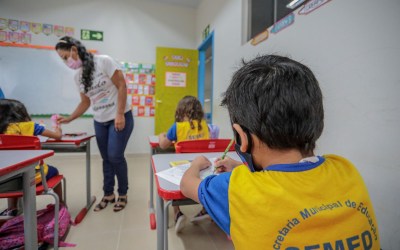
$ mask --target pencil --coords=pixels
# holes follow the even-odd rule
[[[226,155],[228,152],[234,141],[234,139],[232,139],[225,150],[221,158],[223,160],[226,156]],[[214,174],[216,170],[220,167],[222,167],[220,166],[218,167],[214,167]]]

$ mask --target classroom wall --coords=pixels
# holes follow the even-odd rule
[[[214,65],[214,96],[219,97],[227,87],[233,71],[237,69],[241,58],[251,59],[257,54],[274,53],[289,56],[307,65],[312,69],[320,83],[324,95],[325,115],[325,130],[317,144],[317,154],[335,153],[347,157],[357,166],[369,189],[376,213],[380,231],[382,250],[398,250],[400,245],[400,197],[397,193],[400,189],[400,131],[400,100],[398,96],[400,89],[399,59],[400,55],[400,33],[398,32],[400,4],[399,0],[371,1],[355,0],[351,1],[341,0],[333,0],[306,16],[296,15],[294,24],[276,34],[270,34],[269,39],[256,46],[241,43],[242,1],[232,0],[205,0],[199,5],[196,21],[196,34],[197,44],[201,44],[201,33],[209,23],[214,33],[215,46]],[[221,136],[232,136],[227,111],[218,106],[218,100],[213,107],[213,121],[222,127]]]
[[[26,1],[22,0],[1,0],[0,5],[0,17],[27,21],[62,25],[75,27],[75,37],[80,38],[80,29],[86,29],[104,31],[104,42],[83,41],[87,48],[98,50],[100,54],[107,54],[118,60],[145,63],[155,63],[155,50],[156,46],[187,48],[195,48],[195,8],[166,4],[153,1],[127,0],[102,1],[82,0],[59,1],[45,0]],[[154,118],[135,118],[135,128],[125,153],[149,153],[147,136],[154,134]],[[63,127],[65,131],[84,131],[93,132],[93,119],[84,118]],[[55,35],[49,36],[42,35],[34,38],[35,43],[42,45],[55,45],[58,39]],[[92,153],[98,154],[97,144],[93,142]],[[42,65],[45,73],[46,65]],[[71,89],[75,87],[71,81]],[[6,95],[8,91],[3,89]],[[45,119],[44,121],[51,124]]]

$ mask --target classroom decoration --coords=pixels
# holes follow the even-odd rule
[[[271,30],[271,33],[277,33],[282,30],[286,28],[292,24],[294,23],[295,15],[292,13],[291,13],[279,21],[274,24]]]
[[[54,34],[58,37],[64,36],[65,32],[64,31],[64,26],[56,25],[54,27]]]
[[[13,31],[14,31],[18,30],[19,26],[19,21],[17,20],[11,20],[11,18],[8,22],[8,28]]]
[[[0,18],[0,30],[3,30],[7,28],[8,26],[8,19],[2,18]]]
[[[7,40],[8,38],[8,33],[5,31],[0,31],[0,42],[3,42]]]
[[[60,25],[46,24],[38,23],[27,21],[13,20],[15,19],[0,18],[0,31],[2,31],[0,34],[0,42],[6,42],[27,44],[31,44],[33,35],[39,35],[44,34],[48,36],[54,35],[60,37],[66,35],[70,36],[74,36],[75,30],[73,27],[67,27]]]
[[[40,23],[31,23],[31,31],[36,34],[40,34],[42,30],[42,24]]]
[[[308,1],[298,12],[299,15],[306,15],[310,13],[323,5],[327,3],[332,0],[310,0],[312,1]]]
[[[44,24],[42,25],[43,29],[42,27],[42,32],[47,35],[49,35],[53,33],[53,25],[49,24]]]
[[[20,30],[23,32],[29,32],[30,30],[30,22],[25,21],[21,21],[20,24]]]
[[[137,63],[121,62],[127,86],[128,102],[132,108],[133,115],[139,117],[153,117],[155,113],[154,103],[155,101],[155,80],[156,82],[155,73],[155,64],[145,64]]]
[[[260,33],[251,40],[251,44],[254,46],[267,39],[269,35],[268,29],[266,29],[266,30]]]

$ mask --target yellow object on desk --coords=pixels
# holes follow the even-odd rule
[[[169,163],[171,167],[174,167],[182,165],[188,164],[191,162],[188,160],[180,160],[178,161],[172,161]]]

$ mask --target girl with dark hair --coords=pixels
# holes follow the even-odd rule
[[[162,149],[165,149],[171,146],[175,142],[187,140],[208,139],[210,138],[208,126],[204,117],[204,112],[200,102],[195,96],[186,96],[180,100],[177,106],[175,114],[175,122],[168,131],[167,133],[161,133],[159,136],[159,144]],[[173,206],[175,214],[175,230],[178,234],[183,229],[186,217],[180,210],[179,206]],[[199,214],[195,216],[194,221],[208,217],[208,215],[203,208],[203,210]]]
[[[54,131],[46,129],[45,127],[32,121],[24,104],[16,100],[10,99],[0,99],[0,134],[2,134],[32,136],[40,135],[56,139],[61,139],[62,135],[61,127],[58,126],[54,127]],[[8,198],[8,208],[0,213],[0,218],[5,219],[17,215],[18,210],[17,205],[18,198]],[[0,184],[0,192],[4,192],[15,191],[21,181],[20,176],[16,178],[9,179]],[[44,172],[47,180],[58,174],[57,168],[46,164],[44,164]],[[57,185],[54,190],[58,196],[62,204],[63,201],[61,185]],[[41,183],[40,167],[36,166],[35,184]]]
[[[103,185],[104,196],[100,202],[94,209],[95,212],[104,209],[109,203],[113,203],[117,200],[114,193],[115,177],[116,175],[118,182],[118,192],[119,196],[114,207],[115,212],[121,211],[127,204],[128,177],[127,170],[127,163],[124,154],[128,140],[133,130],[134,124],[133,116],[127,101],[127,93],[125,81],[123,74],[118,63],[110,57],[105,55],[93,55],[83,46],[81,42],[71,37],[65,36],[60,39],[55,48],[58,54],[68,67],[76,71],[75,82],[80,90],[80,95],[81,101],[71,115],[67,117],[61,117],[57,120],[61,123],[69,123],[82,115],[91,105],[94,113],[94,125],[97,143],[103,160],[103,175],[104,180]]]

